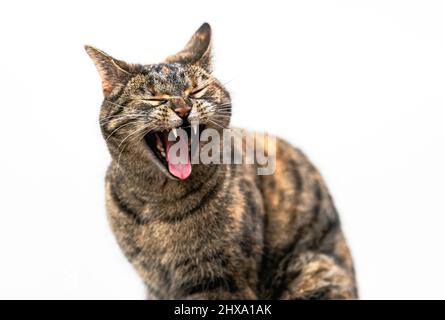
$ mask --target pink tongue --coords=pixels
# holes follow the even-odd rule
[[[183,180],[187,179],[191,173],[191,167],[190,158],[188,152],[187,153],[185,161],[181,161],[180,163],[171,163],[169,160],[169,155],[170,147],[175,143],[183,144],[179,146],[181,150],[188,150],[188,143],[186,139],[181,139],[177,142],[173,141],[169,141],[166,138],[166,159],[168,163],[168,168],[171,174],[180,179]],[[177,162],[176,158],[174,162]]]

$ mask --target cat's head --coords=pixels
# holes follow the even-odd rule
[[[146,65],[138,64],[131,64],[118,60],[91,46],[84,46],[87,52],[94,62],[101,76],[104,99],[100,115],[100,125],[112,157],[120,166],[142,170],[144,166],[150,166],[174,179],[185,179],[192,173],[192,163],[172,164],[168,159],[168,150],[171,146],[171,137],[179,131],[186,132],[189,138],[193,129],[197,129],[201,132],[208,127],[221,131],[229,125],[231,112],[230,96],[221,83],[211,75],[211,28],[206,22],[196,31],[183,50],[167,58],[163,63]]]

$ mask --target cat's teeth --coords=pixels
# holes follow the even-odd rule
[[[175,140],[178,136],[177,129],[176,128],[172,128],[171,131],[172,131],[175,138]]]
[[[157,143],[156,145],[157,149],[161,152],[163,152],[164,149],[161,143]]]
[[[166,154],[163,150],[160,152],[163,157],[165,158],[166,156]]]

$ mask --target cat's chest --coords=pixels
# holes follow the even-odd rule
[[[158,254],[167,253],[172,253],[179,255],[183,252],[188,255],[194,252],[198,252],[205,246],[209,246],[225,242],[225,238],[231,238],[227,231],[233,223],[230,210],[226,207],[219,207],[215,204],[202,207],[181,215],[160,219],[154,219],[142,224],[135,225],[134,237],[144,251]],[[154,215],[152,208],[147,208],[144,210],[151,211]]]

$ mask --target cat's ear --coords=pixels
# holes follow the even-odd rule
[[[194,34],[186,45],[184,49],[174,55],[168,57],[166,60],[167,63],[178,62],[196,64],[200,66],[208,71],[211,71],[211,28],[208,23],[204,23]]]
[[[116,88],[123,85],[131,78],[130,65],[122,61],[113,58],[104,52],[94,47],[85,44],[85,49],[86,51],[93,61],[98,71],[102,81],[102,85],[103,91],[105,97],[109,96],[113,91]]]

